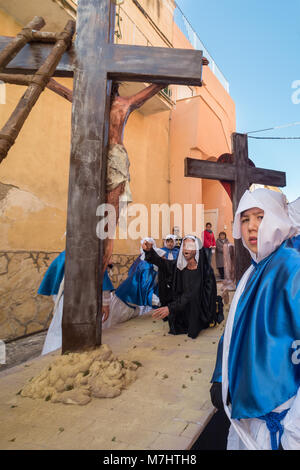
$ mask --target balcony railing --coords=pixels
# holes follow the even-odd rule
[[[147,46],[154,46],[151,42],[140,28],[135,23],[130,17],[124,8],[121,6],[117,9],[115,41],[127,44]],[[226,79],[191,25],[180,8],[175,2],[176,7],[174,11],[174,21],[179,28],[195,49],[203,51],[203,55],[209,60],[209,67],[229,94],[229,83]],[[57,3],[61,5],[64,9],[68,9],[71,14],[76,12],[78,0],[53,0]]]
[[[218,79],[221,83],[227,92],[229,93],[229,83],[224,76],[207,50],[195,31],[191,25],[178,5],[176,3],[176,7],[174,11],[174,21],[179,28],[189,41],[196,50],[202,50],[204,55],[209,61],[209,66],[214,74]]]

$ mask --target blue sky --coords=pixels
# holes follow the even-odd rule
[[[230,94],[235,101],[237,122],[237,132],[248,132],[300,121],[300,0],[212,0],[208,2],[203,0],[175,0],[195,30],[208,51],[230,84]],[[249,139],[249,156],[257,167],[285,171],[287,175],[287,185],[283,190],[290,202],[300,196],[300,140],[259,140]],[[300,136],[300,125],[251,135],[266,137]],[[297,88],[292,89],[292,84],[298,80]],[[292,100],[293,94],[295,99],[296,105]]]

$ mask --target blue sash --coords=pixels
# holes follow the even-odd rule
[[[266,416],[259,417],[259,419],[264,420],[270,433],[271,441],[271,446],[272,450],[278,450],[282,435],[283,435],[284,429],[282,425],[281,426],[281,422],[284,418],[289,410],[290,409],[285,409],[285,410],[279,413],[275,412],[271,412],[265,415]],[[277,433],[279,433],[278,443],[277,441]]]

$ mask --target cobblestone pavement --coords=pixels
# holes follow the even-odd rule
[[[153,320],[150,315],[143,315],[103,331],[103,344],[107,344],[119,359],[139,362],[137,379],[116,398],[94,399],[85,406],[66,405],[39,399],[34,400],[21,396],[19,392],[25,384],[53,362],[60,352],[36,357],[13,367],[9,364],[10,368],[0,373],[0,413],[2,422],[6,424],[0,427],[0,450],[50,449],[83,450],[181,450],[190,449],[193,444],[215,411],[210,400],[209,390],[211,386],[210,382],[215,363],[218,341],[224,330],[224,323],[202,331],[197,338],[192,339],[184,335],[169,335],[167,323]],[[21,357],[21,361],[25,360],[24,355],[29,353],[39,355],[42,348],[43,339],[36,336],[24,338],[26,344],[22,347],[19,342],[9,343]]]
[[[0,372],[27,361],[33,359],[41,354],[47,331],[45,331],[23,338],[19,339],[6,343],[6,364],[0,364]]]

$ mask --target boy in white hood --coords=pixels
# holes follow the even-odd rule
[[[239,204],[235,217],[233,231],[234,238],[240,238],[252,257],[252,263],[239,282],[230,310],[224,334],[223,347],[218,348],[223,357],[218,359],[219,371],[214,372],[213,382],[222,382],[222,399],[225,411],[231,422],[227,446],[227,450],[255,450],[300,449],[300,253],[292,247],[290,240],[296,233],[296,228],[289,216],[284,195],[261,187],[253,192],[246,191]]]

